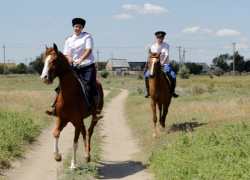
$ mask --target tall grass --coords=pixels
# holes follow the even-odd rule
[[[26,145],[32,143],[40,133],[41,129],[47,126],[51,121],[53,117],[46,116],[44,112],[45,108],[52,104],[54,98],[54,94],[53,90],[57,83],[51,86],[48,86],[41,82],[38,75],[8,75],[6,76],[0,76],[0,144],[0,170],[5,168],[10,167],[10,159],[15,158],[21,156],[25,149]]]

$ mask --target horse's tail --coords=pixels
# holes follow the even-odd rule
[[[103,89],[101,83],[97,80],[96,79],[97,89],[98,90],[100,97],[100,101],[98,105],[97,110],[101,110],[100,111],[103,109],[104,101],[104,96]]]

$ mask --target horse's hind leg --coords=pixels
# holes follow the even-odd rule
[[[67,124],[67,122],[65,121],[63,121],[59,118],[57,118],[56,126],[56,130],[55,128],[53,135],[54,133],[54,148],[55,160],[59,162],[60,162],[62,158],[61,159],[61,154],[59,154],[58,144],[60,133]]]
[[[90,153],[91,149],[90,145],[91,139],[94,129],[94,128],[98,121],[94,121],[94,120],[93,116],[92,119],[91,124],[88,130],[87,135],[88,140],[87,141],[87,145],[85,149],[85,154],[86,162],[88,163],[90,160]]]
[[[86,131],[84,123],[83,124],[83,125],[81,129],[81,133],[83,137],[84,147],[84,151],[86,151],[87,142],[86,141]],[[85,162],[89,162],[86,160],[89,158],[86,158],[85,161]],[[85,156],[86,157],[86,153]]]
[[[75,134],[73,144],[73,154],[71,162],[71,166],[70,168],[71,170],[75,170],[76,168],[75,163],[76,165],[76,151],[78,147],[78,141],[81,129],[81,127],[83,126],[79,125],[75,127]]]

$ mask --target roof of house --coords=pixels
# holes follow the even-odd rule
[[[5,66],[8,67],[15,67],[16,65],[16,63],[5,63]],[[0,63],[0,65],[4,65],[4,63]]]
[[[123,68],[127,67],[131,67],[130,66],[127,61],[126,59],[110,59],[108,60],[112,67],[125,67]]]

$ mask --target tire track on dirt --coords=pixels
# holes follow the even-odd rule
[[[102,176],[102,179],[111,179],[144,180],[150,180],[154,179],[152,174],[147,173],[144,171],[145,167],[141,162],[136,162],[132,160],[132,155],[139,152],[139,148],[137,144],[127,123],[127,121],[124,115],[124,103],[128,95],[128,90],[122,90],[122,92],[116,97],[112,99],[105,109],[105,114],[104,118],[100,122],[100,134],[103,138],[103,142],[101,146],[103,150],[99,164],[100,175]]]

